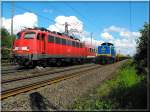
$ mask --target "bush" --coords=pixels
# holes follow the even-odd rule
[[[144,76],[140,76],[136,74],[135,65],[132,60],[130,60],[122,66],[119,71],[113,79],[105,81],[104,83],[99,86],[89,95],[83,98],[77,100],[73,106],[72,105],[72,109],[87,110],[100,110],[105,109],[109,110],[114,109],[146,109],[147,105],[146,106],[147,100],[147,93],[145,84],[144,80]]]

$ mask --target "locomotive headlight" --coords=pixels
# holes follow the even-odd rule
[[[14,50],[19,50],[19,47],[15,47]]]
[[[29,51],[29,46],[26,46],[22,47],[22,51],[23,50]]]

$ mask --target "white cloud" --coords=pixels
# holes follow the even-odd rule
[[[131,33],[126,31],[123,32],[122,30],[120,33],[120,36],[125,37],[130,37],[131,35]]]
[[[77,17],[73,16],[57,16],[55,19],[55,24],[51,25],[49,25],[48,29],[53,31],[64,32],[65,31],[65,27],[64,26],[66,22],[67,22],[69,26],[68,27],[69,32],[72,33],[70,32],[78,33],[83,31],[83,25],[82,21],[80,21]]]
[[[16,15],[14,16],[13,21],[13,30],[14,34],[15,34],[25,27],[32,27],[37,26],[38,19],[36,15],[33,13],[25,12],[27,13]],[[11,30],[11,18],[8,18],[8,19],[4,17],[2,17],[2,27],[6,28],[10,33]]]
[[[138,32],[132,32],[132,35],[135,37],[140,37],[142,35]]]
[[[114,44],[116,48],[117,53],[119,53],[120,51],[121,54],[128,55],[128,54],[132,56],[135,54],[136,50],[136,42],[135,41],[131,42],[133,41],[129,42],[131,41],[127,39],[123,39],[119,38],[121,39],[115,39],[107,42],[110,42]]]
[[[104,29],[103,32],[102,34],[101,32],[101,37],[106,40],[105,38],[108,37],[112,37],[111,36],[114,37],[112,35],[110,36],[109,31],[110,32],[111,32],[115,33],[119,35],[117,38],[108,39],[107,42],[110,42],[114,44],[117,50],[117,52],[118,54],[120,50],[120,53],[126,55],[128,54],[132,56],[136,53],[136,41],[135,41],[137,38],[141,36],[142,35],[138,32],[132,32],[125,28],[116,26],[114,25],[113,25],[109,27]]]
[[[105,27],[104,32],[120,32],[126,30],[124,28],[118,27],[113,25],[108,28],[106,28]]]
[[[87,46],[91,46],[92,45],[94,47],[101,45],[104,41],[102,40],[97,40],[93,38],[91,40],[91,34],[88,32],[85,31],[81,33],[79,37],[81,41],[85,43]]]
[[[116,26],[114,25],[113,25],[109,27],[104,29],[103,31],[106,32],[113,32],[120,33],[118,34],[122,37],[132,38],[136,38],[140,36],[140,33],[138,32],[132,32],[125,28]]]
[[[107,40],[109,39],[113,39],[113,36],[107,32],[103,32],[102,34],[101,32],[101,37]]]
[[[130,38],[135,38],[140,37],[140,33],[139,32],[135,32],[125,31],[124,32],[120,32],[120,36]]]

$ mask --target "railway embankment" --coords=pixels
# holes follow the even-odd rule
[[[132,60],[128,60],[124,65],[120,67],[120,69],[112,79],[108,80],[107,80],[102,84],[101,84],[96,87],[85,96],[83,97],[78,98],[72,106],[70,106],[70,109],[79,110],[115,110],[119,109],[123,110],[127,109],[132,110],[142,109],[146,109],[147,105],[147,92],[145,78],[143,75],[139,75],[137,74],[135,69],[135,65]]]
[[[126,61],[125,59],[124,61],[118,62],[114,64],[106,65],[103,66],[92,71],[87,71],[87,73],[82,74],[72,78],[50,85],[46,86],[24,93],[19,94],[11,97],[9,97],[6,99],[2,100],[1,104],[2,106],[2,110],[5,111],[11,110],[16,111],[31,111],[36,110],[40,111],[45,110],[68,110],[70,106],[74,104],[75,101],[79,98],[84,96],[96,87],[104,81],[112,77],[115,72],[117,72],[121,65],[122,66]]]

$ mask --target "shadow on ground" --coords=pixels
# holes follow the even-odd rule
[[[56,106],[50,102],[39,93],[37,92],[33,92],[35,93],[32,93],[29,95],[30,99],[30,103],[32,111],[48,111],[49,110],[50,112],[50,108],[52,110],[57,110],[60,108]]]

